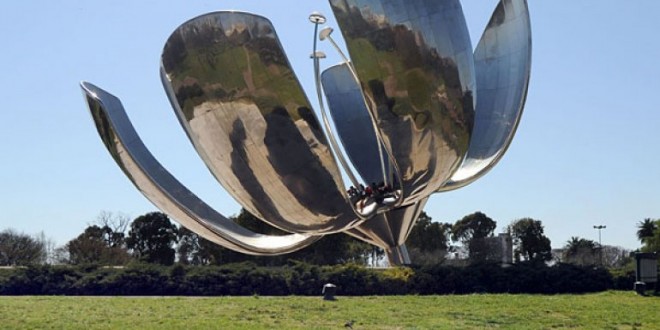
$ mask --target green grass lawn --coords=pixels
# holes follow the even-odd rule
[[[319,297],[225,297],[209,298],[173,297],[0,297],[0,328],[5,329],[124,329],[128,328],[143,329],[165,328],[182,329],[208,329],[212,328],[233,329],[311,329],[343,329],[347,321],[354,320],[353,329],[476,329],[491,328],[514,329],[545,329],[562,328],[585,329],[660,329],[660,297],[640,297],[631,292],[607,292],[602,294],[545,296],[535,295],[406,296],[386,297],[338,297],[337,301],[324,301]]]

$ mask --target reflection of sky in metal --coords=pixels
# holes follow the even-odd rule
[[[531,68],[531,28],[526,3],[520,0],[504,0],[497,7],[475,51],[475,58],[478,90],[475,123],[469,150],[465,161],[443,190],[455,189],[467,185],[482,176],[498,162],[512,141],[524,107]]]
[[[327,98],[328,106],[344,148],[350,159],[365,183],[379,182],[383,181],[382,167],[380,161],[381,157],[378,149],[380,145],[376,137],[370,116],[366,107],[361,89],[354,79],[346,65],[339,65],[328,69],[322,75],[323,88]],[[389,163],[386,156],[383,151],[384,160]]]

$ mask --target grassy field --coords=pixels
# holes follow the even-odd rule
[[[631,292],[607,292],[602,294],[544,296],[520,295],[418,296],[380,297],[339,297],[337,301],[324,301],[319,297],[223,297],[211,298],[161,297],[0,297],[0,329],[161,329],[165,328],[182,329],[345,329],[345,322],[353,320],[353,329],[476,329],[491,328],[514,329],[549,329],[562,328],[585,329],[660,329],[660,297],[640,297]]]

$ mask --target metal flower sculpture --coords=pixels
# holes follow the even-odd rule
[[[273,255],[291,252],[307,246],[325,234],[343,232],[385,249],[392,265],[409,262],[404,242],[430,194],[460,188],[478,179],[497,163],[511,142],[524,107],[531,66],[531,32],[526,0],[500,0],[474,53],[459,0],[329,0],[352,59],[342,53],[333,40],[331,27],[318,31],[325,18],[317,13],[309,17],[316,27],[313,54],[321,121],[317,117],[294,73],[271,23],[266,18],[243,12],[213,12],[185,22],[169,37],[162,55],[161,78],[173,108],[194,147],[218,181],[245,209],[269,224],[293,234],[281,236],[256,234],[230,221],[194,195],[161,166],[140,140],[117,98],[90,83],[81,84],[100,136],[118,165],[148,199],[187,228],[216,243],[239,252],[257,255]],[[320,60],[326,56],[316,49],[317,39],[330,41],[345,60],[321,73]],[[323,93],[327,101],[328,114],[324,106]]]

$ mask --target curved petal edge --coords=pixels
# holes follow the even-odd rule
[[[274,255],[292,252],[305,247],[318,240],[321,236],[308,236],[297,234],[278,236],[263,235],[252,232],[238,225],[220,214],[196,196],[171,175],[152,155],[136,133],[119,99],[94,85],[83,81],[81,85],[90,111],[100,136],[114,160],[132,182],[153,204],[183,225],[206,239],[230,249],[251,255]]]

